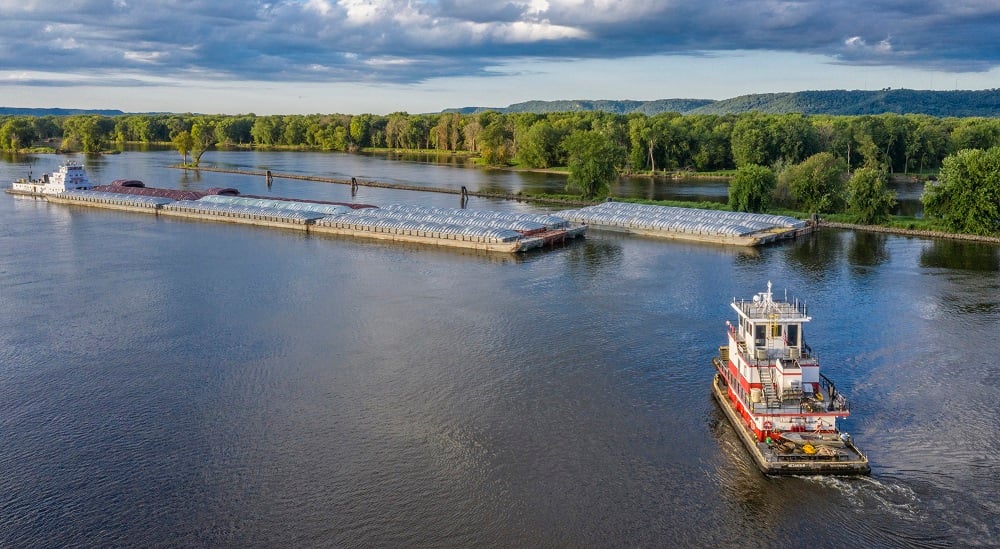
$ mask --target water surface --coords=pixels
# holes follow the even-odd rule
[[[996,479],[1000,473],[1000,413],[993,403],[1000,375],[1000,246],[828,230],[806,239],[757,250],[666,242],[599,232],[558,249],[518,256],[483,254],[57,205],[0,195],[0,461],[0,545],[9,546],[426,546],[730,546],[799,546],[805,536],[816,546],[926,546],[989,545],[997,536]],[[710,358],[724,339],[730,300],[764,290],[767,281],[807,301],[814,320],[805,335],[829,375],[852,400],[853,417],[843,423],[870,455],[874,473],[862,479],[768,478],[758,473],[709,394]],[[214,153],[230,165],[367,176],[440,186],[491,173],[330,154]],[[175,153],[127,153],[83,160],[97,181],[131,177],[173,188],[237,187],[244,193],[267,194],[263,178],[170,170]],[[347,186],[276,179],[272,194],[385,204],[395,202],[457,206],[457,196],[361,188],[353,199]],[[473,199],[477,208],[531,210],[530,205]],[[20,174],[26,164],[4,162],[0,168],[4,181]],[[60,158],[39,157],[35,172],[54,169]],[[505,171],[490,185],[507,186]]]

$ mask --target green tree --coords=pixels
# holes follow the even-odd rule
[[[570,134],[563,140],[563,146],[566,151],[569,171],[567,190],[577,190],[585,198],[590,199],[606,195],[618,172],[617,166],[624,160],[624,150],[601,132],[591,131],[577,131]]]
[[[508,164],[513,157],[513,131],[505,117],[491,111],[487,114],[496,116],[480,116],[480,125],[486,120],[490,121],[483,128],[478,137],[478,144],[480,155],[486,163],[492,166],[498,166]]]
[[[14,151],[29,147],[36,138],[36,133],[33,125],[30,119],[18,117],[9,119],[0,126],[0,149]]]
[[[397,112],[389,115],[385,130],[386,147],[391,149],[396,148],[406,148],[405,140],[410,128],[410,124],[409,115],[404,112]]]
[[[731,151],[736,167],[747,165],[771,165],[771,146],[769,132],[761,117],[753,114],[740,117],[734,125],[731,137]]]
[[[44,116],[42,117],[37,117],[32,119],[32,125],[37,138],[43,140],[53,138],[59,138],[62,134],[62,129],[57,123],[56,117],[52,116]]]
[[[264,116],[256,118],[250,132],[255,144],[265,146],[272,146],[280,143],[280,137],[283,132],[283,124],[280,117],[276,116]]]
[[[193,123],[190,133],[191,143],[192,164],[198,167],[202,155],[215,144],[215,129],[212,121],[206,118],[200,118]]]
[[[464,140],[464,146],[466,150],[473,152],[479,152],[479,137],[482,131],[482,127],[477,120],[473,119],[462,128],[462,133]]]
[[[771,194],[775,187],[776,177],[773,171],[767,167],[756,165],[745,165],[738,168],[729,185],[729,206],[733,211],[744,212],[760,212],[766,210]]]
[[[951,140],[956,151],[964,149],[986,149],[996,146],[1000,146],[1000,121],[991,119],[975,118],[968,118],[960,121],[951,134]]]
[[[289,146],[301,146],[306,144],[307,123],[304,117],[299,115],[290,115],[283,118],[283,129],[280,143]]]
[[[828,152],[822,152],[811,156],[802,162],[788,167],[779,175],[779,187],[787,187],[794,199],[795,206],[807,212],[826,213],[836,211],[840,208],[843,201],[844,182],[847,171],[847,163]]]
[[[351,118],[349,129],[350,141],[359,147],[371,146],[370,137],[372,115],[368,114],[361,114]]]
[[[655,175],[656,167],[657,148],[664,136],[653,120],[644,116],[630,118],[629,123],[629,134],[632,151],[631,160],[632,166],[637,170],[648,166],[651,172]]]
[[[780,160],[792,163],[799,162],[818,151],[818,136],[816,130],[807,118],[800,114],[786,114],[774,116],[768,119],[768,131],[772,144],[772,152],[771,163]]]
[[[188,155],[195,144],[190,132],[185,130],[186,131],[181,131],[174,135],[172,142],[175,147],[181,156],[185,165],[188,163]]]
[[[331,146],[334,150],[347,151],[350,145],[350,140],[348,134],[349,132],[347,127],[342,125],[338,125],[333,128],[332,135],[332,141]]]
[[[237,117],[226,117],[219,120],[214,125],[216,143],[225,146],[230,146],[250,143],[252,140],[251,132],[254,122],[253,118],[244,116]]]
[[[98,153],[102,151],[106,136],[114,132],[114,121],[109,118],[92,115],[70,116],[64,122],[63,148],[68,149],[77,143],[85,153]]]
[[[702,171],[724,169],[732,165],[730,150],[732,127],[732,121],[727,117],[721,117],[714,115],[694,115],[690,117],[693,121],[692,133],[693,139],[692,161],[696,170]]]
[[[853,216],[856,222],[866,224],[875,224],[888,220],[891,215],[891,210],[896,205],[895,193],[888,189],[888,177],[884,171],[865,167],[855,171],[847,184],[847,205],[849,213]]]
[[[947,157],[943,161],[938,182],[927,183],[922,199],[926,216],[940,219],[947,229],[957,232],[984,235],[1000,235],[1000,147],[993,147],[987,150],[977,149],[966,149]]]
[[[557,164],[559,155],[560,132],[553,127],[548,121],[543,120],[536,123],[526,130],[523,137],[519,142],[517,155],[518,159],[523,165],[533,168],[548,168]]]

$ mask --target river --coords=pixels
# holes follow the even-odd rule
[[[593,231],[583,240],[538,253],[507,256],[347,239],[59,205],[0,194],[0,546],[477,546],[907,546],[992,545],[997,539],[1000,413],[993,400],[1000,390],[1000,246],[826,229],[809,238],[755,250],[679,243]],[[873,461],[869,478],[767,478],[758,473],[710,395],[711,357],[724,340],[730,300],[763,291],[768,281],[807,302],[813,318],[804,336],[851,403],[853,416],[842,423]],[[209,152],[202,161],[212,165],[388,180],[419,186],[520,189],[551,177],[397,161],[372,156],[287,152]],[[159,151],[79,158],[97,183],[124,177],[170,188],[236,187],[246,194],[268,194],[263,178],[171,169],[177,154]],[[386,205],[395,202],[458,206],[457,196],[361,187],[352,199],[348,186],[276,179],[271,194]],[[472,198],[472,208],[540,211],[527,204]],[[0,181],[23,176],[29,161],[7,158],[0,162]],[[63,158],[42,155],[29,163],[35,174],[55,169]]]

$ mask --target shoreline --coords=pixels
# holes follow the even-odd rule
[[[908,236],[938,238],[972,241],[978,242],[1000,244],[1000,237],[955,233],[949,233],[924,230],[887,227],[876,225],[865,225],[825,221],[821,219],[820,226],[825,226],[833,228],[854,230],[903,236]]]

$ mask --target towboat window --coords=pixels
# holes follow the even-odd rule
[[[786,337],[787,341],[786,344],[790,346],[798,346],[798,325],[788,325],[786,328]]]
[[[763,346],[765,342],[765,325],[755,325],[754,338],[755,336],[755,344],[758,346]]]

